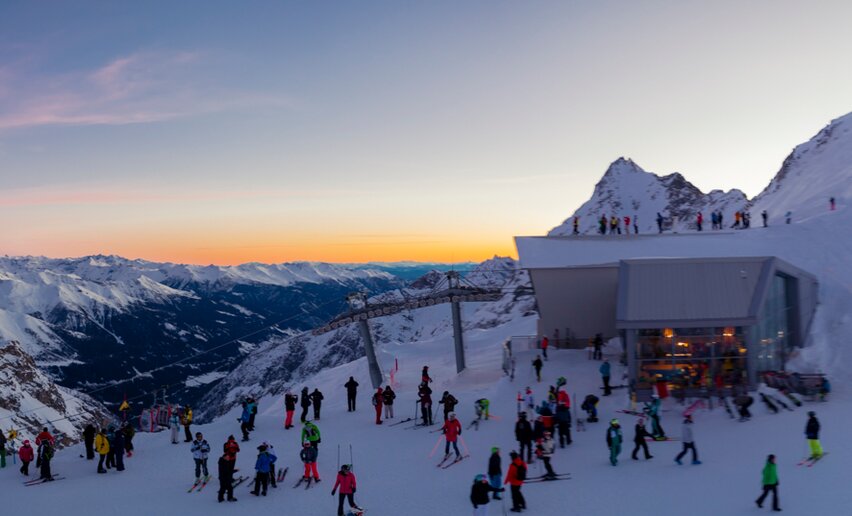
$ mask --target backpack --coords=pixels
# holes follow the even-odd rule
[[[527,468],[525,465],[517,465],[516,463],[516,478],[521,481],[526,480]]]

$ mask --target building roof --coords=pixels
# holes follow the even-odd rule
[[[764,295],[774,269],[772,257],[740,257],[734,258],[643,259],[637,260],[624,260],[620,261],[616,322],[618,328],[641,328],[713,326],[748,326],[756,323]]]

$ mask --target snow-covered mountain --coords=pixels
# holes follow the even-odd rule
[[[56,385],[51,378],[41,371],[34,361],[17,342],[13,341],[0,348],[0,426],[3,430],[12,429],[28,437],[38,433],[44,426],[48,426],[63,445],[79,440],[79,430],[85,423],[108,421],[111,417],[103,405],[89,397]]]
[[[226,412],[247,395],[257,397],[281,393],[291,387],[300,387],[301,382],[325,369],[354,361],[363,356],[363,346],[356,325],[351,325],[315,337],[306,332],[294,337],[275,337],[264,343],[206,395],[198,408],[207,417]],[[527,272],[518,270],[516,261],[506,257],[495,257],[478,265],[464,277],[467,281],[478,286],[503,289],[506,293],[499,301],[493,302],[463,304],[463,324],[465,332],[489,329],[514,321],[535,315],[535,300],[528,289],[529,281]],[[407,311],[371,320],[370,325],[378,351],[388,362],[392,362],[395,348],[410,343],[440,338],[452,334],[452,324],[449,305],[440,304],[430,307]],[[408,288],[389,291],[372,297],[369,301],[374,303],[396,301],[428,294],[445,276],[444,272],[434,271],[413,282]]]
[[[656,214],[660,213],[665,217],[673,219],[676,229],[681,230],[695,227],[695,220],[698,212],[702,212],[709,222],[709,213],[720,209],[727,215],[746,207],[747,199],[744,193],[735,189],[726,192],[715,190],[705,194],[677,172],[662,176],[644,170],[631,160],[622,157],[613,162],[595,187],[592,197],[560,225],[549,231],[548,236],[560,236],[573,234],[573,217],[579,217],[579,230],[581,234],[596,234],[599,220],[604,214],[608,219],[616,215],[624,224],[623,217],[630,216],[632,226],[637,219],[640,233],[656,232]]]

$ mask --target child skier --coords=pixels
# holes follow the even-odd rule
[[[552,457],[555,450],[555,445],[550,432],[549,431],[545,431],[542,439],[537,446],[537,456],[542,460],[546,470],[545,478],[554,478],[556,474],[550,463]]]
[[[195,439],[192,443],[190,451],[192,452],[195,465],[195,474],[196,482],[200,482],[203,474],[204,478],[209,476],[207,464],[210,447],[207,441],[203,437],[202,433],[196,432]]]
[[[21,459],[22,465],[20,471],[23,475],[28,476],[29,474],[29,464],[33,461],[34,457],[34,452],[29,440],[25,440],[22,446],[18,452],[19,458]]]
[[[310,421],[305,421],[301,435],[301,439],[302,443],[308,442],[310,445],[316,449],[318,449],[318,445],[321,441],[321,436],[320,431],[317,425]]]
[[[267,446],[262,444],[263,445],[258,446],[258,455],[255,467],[256,472],[255,485],[252,494],[256,496],[260,494],[266,497],[269,481],[270,466],[275,462],[276,457],[268,452]]]
[[[303,480],[310,480],[313,476],[314,482],[319,482],[320,478],[318,474],[317,466],[316,462],[318,454],[317,450],[311,446],[309,442],[305,442],[301,451],[300,452],[300,458],[304,464],[304,471]]]

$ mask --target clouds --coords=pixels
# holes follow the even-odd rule
[[[69,71],[61,73],[42,73],[30,62],[0,68],[0,131],[40,126],[119,125],[155,122],[210,113],[263,107],[284,108],[291,106],[291,101],[281,94],[269,94],[240,87],[227,79],[229,67],[223,63],[205,59],[198,52],[140,52],[115,58],[94,69]]]

